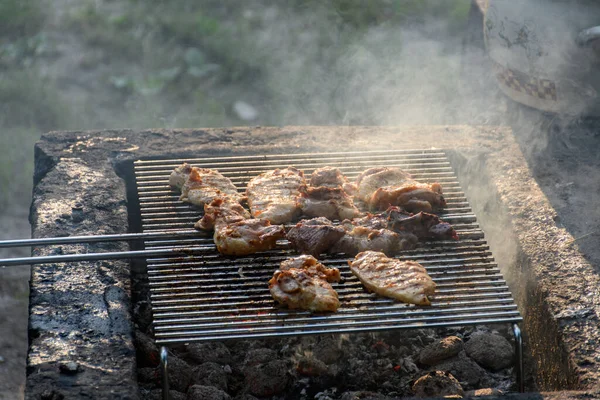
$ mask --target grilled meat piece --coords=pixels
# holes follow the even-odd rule
[[[314,170],[311,176],[309,183],[311,187],[318,187],[322,186],[335,188],[340,187],[349,195],[353,195],[356,190],[356,186],[345,177],[338,168],[327,166]]]
[[[281,262],[279,270],[284,271],[292,269],[302,269],[307,271],[312,275],[314,275],[329,282],[338,282],[342,279],[338,268],[326,267],[322,264],[314,257],[310,255],[300,255],[300,256],[287,259]]]
[[[210,230],[215,229],[215,225],[223,226],[230,223],[239,222],[250,218],[249,212],[239,203],[234,199],[229,196],[217,197],[209,203],[204,205],[204,216],[193,226],[197,229],[202,230]]]
[[[268,220],[254,219],[248,219],[236,222],[215,225],[214,241],[219,252],[224,255],[240,256],[252,254],[262,251],[273,249],[276,245],[277,240],[285,238],[285,229],[283,225],[272,225]]]
[[[452,225],[443,221],[437,216],[433,214],[422,212],[415,214],[409,213],[396,206],[392,206],[383,213],[373,214],[368,214],[361,218],[352,219],[352,224],[375,229],[388,229],[398,233],[411,233],[420,239],[451,239],[458,240],[458,235]]]
[[[310,185],[303,190],[299,199],[299,205],[302,210],[303,214],[309,217],[324,217],[331,220],[338,219],[340,220],[353,218],[359,216],[360,212],[354,204],[352,199],[349,194],[354,192],[355,187],[349,183],[346,177],[342,175],[338,168],[329,167],[325,167],[316,170],[311,174]]]
[[[442,193],[442,189],[440,183],[427,184],[418,182],[411,178],[410,174],[397,168],[378,167],[371,168],[361,173],[357,179],[357,197],[366,203],[371,209],[384,210],[391,206],[399,206],[410,212],[415,212],[422,211],[429,212],[444,207],[446,203]]]
[[[289,167],[284,169],[277,169],[259,175],[251,179],[247,187],[246,192],[252,216],[256,218],[266,219],[273,223],[283,223],[290,222],[300,214],[300,209],[298,203],[298,199],[301,190],[305,188],[306,184],[304,177],[303,172],[293,167]]]
[[[283,261],[280,269],[276,271],[269,281],[269,289],[274,299],[292,309],[304,309],[312,311],[335,311],[339,308],[340,304],[337,294],[329,282],[339,281],[340,277],[339,272],[336,268],[328,268],[324,266],[311,256],[300,256],[300,257]]]
[[[409,232],[414,234],[421,239],[451,239],[458,240],[459,238],[457,233],[454,229],[451,224],[445,222],[439,219],[439,217],[433,214],[422,212],[415,214],[408,213],[395,206],[386,209],[385,215],[387,215],[388,228],[396,232]]]
[[[190,173],[193,167],[186,163],[183,163],[182,165],[175,168],[171,173],[169,177],[169,185],[178,189],[181,190]]]
[[[369,290],[383,296],[418,305],[431,305],[428,296],[433,296],[436,285],[426,271],[424,267],[414,261],[401,261],[393,258],[389,258],[381,252],[367,251],[357,254],[354,260],[349,262],[351,271],[363,284]]]
[[[344,236],[346,231],[343,227],[333,225],[330,220],[321,217],[308,220],[302,220],[289,230],[287,234],[287,238],[295,249],[302,254],[309,254],[313,256],[317,256],[327,251],[340,239]]]
[[[352,200],[341,187],[330,187],[323,186],[319,187],[309,187],[302,191],[301,195],[298,199],[298,203],[301,209],[303,214],[309,217],[324,217],[333,220],[337,219],[340,220],[353,218],[359,216],[360,212],[355,206]]]
[[[400,233],[385,229],[375,229],[364,226],[356,225],[352,221],[344,220],[342,225],[346,231],[345,235],[340,239],[330,248],[329,253],[342,253],[353,256],[361,252],[369,250],[378,251],[391,255],[396,254],[401,251],[415,248],[418,240],[417,237],[410,233]]]
[[[271,225],[268,220],[248,219],[250,215],[238,202],[228,196],[224,196],[215,199],[209,204],[205,205],[205,215],[193,226],[197,229],[206,230],[214,229],[213,239],[220,254],[241,256],[272,249],[276,246],[277,240],[285,238],[285,230],[283,225]]]
[[[243,196],[238,193],[236,188],[230,179],[215,170],[193,167],[189,167],[190,171],[186,180],[181,188],[181,192],[180,200],[196,205],[201,206],[208,204],[215,198],[225,196],[229,196],[236,201],[241,201]],[[185,164],[175,169],[172,174],[170,180],[176,185],[181,181],[181,177],[188,168]]]

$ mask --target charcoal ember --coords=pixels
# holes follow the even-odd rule
[[[167,367],[170,388],[174,390],[182,392],[186,392],[191,382],[192,374],[192,367],[184,361],[179,358],[172,355],[169,355]]]
[[[137,361],[138,367],[157,367],[160,363],[159,351],[152,338],[138,330],[135,331],[134,345],[135,343]]]
[[[232,362],[232,356],[230,350],[221,342],[210,342],[206,343],[191,343],[186,349],[185,358],[196,363],[201,364],[207,362],[212,362],[224,365],[231,364]]]
[[[241,394],[239,395],[235,396],[233,400],[260,400],[254,396],[253,396],[249,394]]]
[[[266,348],[261,348],[257,349],[251,350],[247,352],[246,357],[244,361],[245,366],[249,366],[261,364],[277,359],[277,352],[274,350]]]
[[[162,400],[163,398],[162,393],[162,389],[155,389],[151,391],[150,391],[146,397],[145,396],[145,400]],[[184,393],[179,392],[174,390],[169,390],[169,399],[172,400],[187,400],[187,395]]]
[[[61,393],[53,389],[47,389],[42,392],[41,396],[41,400],[64,400],[65,396]]]
[[[450,373],[462,383],[471,388],[480,383],[481,380],[486,377],[487,373],[485,369],[484,369],[466,355],[464,351],[461,351],[457,356],[444,360],[433,367],[432,370],[445,371]]]
[[[436,371],[432,371],[416,380],[412,388],[412,389],[416,397],[434,397],[457,396],[463,396],[464,392],[458,380],[448,372]]]
[[[509,341],[498,334],[482,332],[474,332],[465,345],[466,354],[482,366],[493,371],[497,371],[510,366],[513,364],[513,348]]]
[[[245,382],[250,393],[259,397],[266,397],[281,393],[287,387],[289,379],[287,362],[275,359],[270,361],[246,366],[244,370]]]
[[[393,378],[396,373],[394,365],[389,358],[376,358],[368,360],[353,358],[346,361],[346,367],[343,372],[348,388],[354,390],[376,390],[382,382]]]
[[[478,389],[465,392],[465,396],[468,398],[472,397],[487,396],[500,396],[504,395],[504,392],[498,389],[490,388],[485,388],[481,389]]]
[[[374,392],[366,391],[349,391],[351,392],[346,392],[341,395],[340,400],[389,400],[390,397]]]
[[[212,386],[196,385],[192,385],[187,392],[187,396],[186,400],[231,400],[231,397],[225,392],[217,388]]]
[[[139,328],[143,332],[149,332],[151,328],[152,320],[152,315],[151,306],[149,301],[139,301],[135,304],[133,312],[134,314],[134,318]]]
[[[300,375],[309,376],[318,376],[325,375],[329,374],[328,366],[322,361],[318,359],[311,357],[301,357],[297,363],[296,370]]]
[[[395,369],[410,374],[419,372],[420,370],[413,360],[412,357],[404,357],[399,360],[399,361]]]
[[[196,384],[206,386],[213,386],[224,391],[226,391],[228,387],[228,376],[232,369],[225,369],[223,366],[213,362],[206,362],[193,369],[192,377],[192,384]]]
[[[432,366],[445,359],[455,356],[463,349],[464,345],[462,340],[455,336],[450,336],[434,342],[426,346],[419,354],[419,363]]]
[[[328,337],[323,337],[313,346],[313,353],[317,359],[327,364],[332,364],[342,357],[344,353],[341,342],[340,338]]]
[[[161,380],[160,372],[158,368],[151,368],[145,367],[147,368],[137,368],[137,374],[138,382],[145,385],[147,387],[159,387]]]

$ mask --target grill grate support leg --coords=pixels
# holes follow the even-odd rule
[[[162,400],[170,400],[169,390],[168,369],[168,354],[166,346],[162,346],[160,350],[160,367],[161,371],[162,389]]]
[[[521,330],[516,323],[512,325],[513,331],[515,338],[515,353],[516,357],[515,364],[515,368],[517,384],[519,392],[524,393],[524,379],[523,356],[523,345],[522,341]]]

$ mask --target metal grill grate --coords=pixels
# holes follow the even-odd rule
[[[201,250],[201,255],[178,258],[157,258],[148,260],[148,273],[156,341],[160,344],[241,338],[262,338],[286,335],[341,333],[495,323],[517,323],[522,320],[508,288],[494,260],[481,230],[444,152],[439,150],[394,150],[390,151],[276,155],[170,160],[141,160],[134,163],[144,232],[161,232],[191,228],[201,215],[199,209],[181,202],[168,185],[168,176],[173,169],[185,161],[196,166],[216,169],[231,179],[241,193],[252,176],[279,167],[294,166],[309,174],[318,167],[337,166],[351,180],[367,168],[375,166],[394,166],[408,171],[418,180],[424,182],[438,182],[442,185],[448,206],[439,216],[454,225],[460,237],[459,241],[422,241],[416,249],[402,252],[397,258],[417,261],[424,266],[437,285],[430,307],[408,305],[368,293],[350,271],[347,264],[349,257],[321,256],[319,260],[326,265],[339,268],[344,279],[343,283],[333,284],[340,297],[341,308],[334,314],[314,314],[277,307],[269,292],[267,283],[282,260],[295,254],[283,240],[277,249],[245,257],[224,257],[217,252],[210,235],[199,233],[198,238],[171,240],[146,240],[146,249],[181,247]]]

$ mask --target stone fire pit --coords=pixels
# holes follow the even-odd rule
[[[31,216],[34,237],[45,237],[125,233],[135,217],[127,209],[127,192],[133,190],[131,162],[142,157],[183,157],[365,150],[434,147],[447,150],[454,168],[525,319],[522,326],[526,341],[526,368],[530,377],[529,390],[540,389],[547,398],[587,397],[600,395],[600,330],[597,313],[600,304],[598,275],[573,245],[573,238],[554,223],[555,213],[533,179],[509,128],[450,126],[446,127],[305,127],[184,130],[67,132],[55,132],[44,135],[36,147],[35,187]],[[32,399],[89,398],[138,399],[131,277],[141,266],[127,261],[98,261],[39,265],[32,267],[26,397]],[[44,255],[129,250],[128,243],[100,243],[35,248],[32,255]],[[567,393],[560,390],[581,390]],[[525,398],[532,395],[512,395]]]

